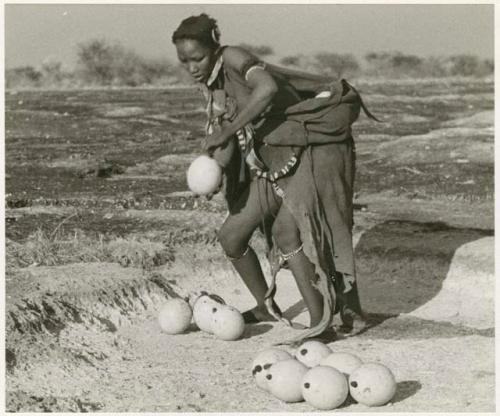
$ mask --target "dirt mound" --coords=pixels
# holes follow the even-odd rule
[[[465,159],[466,163],[471,162],[489,164],[494,164],[494,148],[493,133],[490,127],[468,127],[450,127],[433,130],[425,134],[404,136],[396,140],[380,144],[376,150],[380,157],[384,157],[392,161],[395,165],[423,163],[435,163],[456,161],[460,159]]]
[[[103,377],[102,366],[114,361],[119,363],[131,359],[125,351],[124,340],[116,333],[121,326],[135,322],[170,297],[178,296],[175,282],[156,274],[147,274],[136,268],[125,268],[113,263],[81,263],[55,267],[40,267],[23,269],[14,274],[7,280],[6,331],[8,335],[6,343],[8,406],[10,411],[92,411],[101,408],[97,400],[85,400],[80,383],[88,385]]]
[[[133,107],[128,107],[114,108],[110,110],[106,110],[102,111],[102,114],[106,117],[126,117],[137,116],[145,114],[145,109],[141,107],[131,106]]]
[[[170,336],[160,332],[156,318],[160,303],[169,296],[188,296],[192,299],[203,289],[219,294],[229,303],[243,310],[253,306],[253,300],[228,261],[222,257],[220,246],[186,242],[176,252],[176,262],[157,270],[157,274],[144,274],[142,270],[107,263],[75,264],[66,266],[33,268],[8,288],[7,331],[7,406],[10,411],[162,411],[167,412],[190,411],[283,411],[313,411],[307,403],[285,404],[257,388],[251,377],[250,364],[257,352],[281,339],[289,338],[295,330],[277,323],[264,323],[247,327],[243,339],[235,342],[222,341],[191,326],[186,334]],[[494,338],[447,327],[446,331],[438,324],[400,315],[353,338],[339,339],[328,344],[336,351],[351,350],[367,361],[380,361],[394,370],[398,384],[397,394],[392,404],[381,409],[389,412],[419,411],[456,411],[460,410],[491,411],[494,407]],[[289,272],[283,270],[278,277],[277,300],[287,318],[307,325],[307,314],[294,280]],[[357,222],[357,241],[376,227],[377,218],[370,216]],[[456,258],[484,251],[484,246],[479,245],[457,251]],[[341,410],[349,412],[367,411],[365,407],[349,401]],[[212,226],[193,211],[193,220],[203,228]],[[262,257],[262,242],[257,241],[251,243]],[[483,265],[486,261],[479,255],[474,261]],[[267,276],[267,264],[263,262]]]
[[[461,246],[456,252],[451,263],[448,274],[438,295],[425,304],[410,313],[411,316],[438,321],[444,321],[481,329],[495,327],[494,289],[495,282],[494,265],[494,237],[488,237]]]
[[[453,119],[441,124],[445,127],[490,127],[493,132],[494,118],[494,111],[483,111],[474,114],[470,116],[466,116],[458,118]]]
[[[6,309],[6,330],[9,334],[9,344],[16,338],[16,334],[45,332],[56,333],[72,322],[95,324],[101,323],[110,328],[115,328],[126,322],[170,296],[176,296],[175,283],[154,275],[146,274],[140,269],[123,267],[114,263],[78,263],[53,267],[38,267],[23,269],[6,283],[7,300]]]

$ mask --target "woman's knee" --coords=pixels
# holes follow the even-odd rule
[[[286,253],[290,252],[297,249],[301,244],[300,234],[295,222],[293,219],[279,220],[279,215],[273,225],[272,232],[273,236],[276,243],[281,252]]]
[[[237,258],[241,257],[247,248],[250,237],[245,235],[241,235],[239,231],[233,227],[223,226],[220,230],[218,234],[218,239],[226,255],[231,258]]]

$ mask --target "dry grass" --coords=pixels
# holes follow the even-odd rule
[[[118,261],[123,266],[130,266],[141,267],[144,269],[150,269],[157,266],[160,266],[174,260],[173,252],[163,243],[151,241],[146,239],[130,239],[118,238],[107,243],[106,250],[109,255],[114,261]]]
[[[135,238],[114,238],[106,237],[102,234],[91,235],[77,229],[72,233],[63,234],[59,232],[49,234],[43,230],[39,229],[31,234],[23,244],[8,240],[6,244],[7,258],[7,269],[21,267],[42,265],[51,266],[80,262],[117,262],[124,266],[140,267],[146,269],[163,265],[173,260],[173,249],[161,242],[155,242],[147,239]]]

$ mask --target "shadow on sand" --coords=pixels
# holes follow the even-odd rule
[[[393,398],[388,403],[395,403],[400,402],[414,395],[422,388],[422,384],[418,381],[414,380],[407,380],[397,383],[396,392]],[[349,394],[346,400],[338,409],[344,409],[352,405],[356,405],[357,403],[350,394]]]
[[[397,383],[397,387],[395,395],[391,402],[394,403],[400,402],[414,395],[422,388],[422,384],[418,381],[414,380],[408,380],[402,381]]]
[[[242,339],[246,339],[263,334],[269,331],[274,327],[270,324],[260,323],[262,324],[255,324],[247,325],[243,336]]]
[[[407,221],[386,221],[366,231],[361,237],[355,249],[357,275],[361,304],[368,317],[367,326],[359,333],[363,333],[389,319],[397,316],[402,313],[409,313],[426,303],[438,294],[447,275],[456,250],[463,245],[494,234],[493,230],[489,230],[451,227],[442,222],[426,223]],[[306,310],[304,303],[300,300],[286,310],[283,315],[291,320]]]
[[[408,221],[388,221],[377,225],[364,233],[356,246],[355,253],[358,283],[361,301],[364,310],[369,312],[369,327],[373,327],[392,317],[413,311],[430,300],[438,294],[447,275],[456,250],[463,245],[484,237],[494,235],[492,230],[451,227],[441,222],[423,223]]]

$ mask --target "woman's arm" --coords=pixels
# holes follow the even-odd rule
[[[225,125],[219,133],[208,138],[207,143],[207,150],[223,145],[240,129],[253,120],[263,112],[271,102],[278,88],[272,76],[262,68],[258,68],[247,73],[246,81],[252,91],[247,105],[241,110],[233,121]],[[241,49],[235,48],[227,48],[224,52],[224,65],[239,70],[248,60],[250,55]]]

